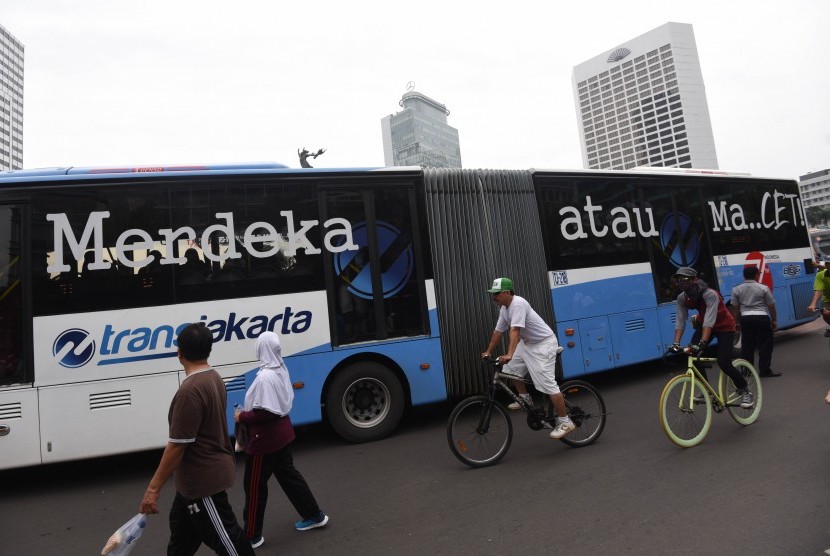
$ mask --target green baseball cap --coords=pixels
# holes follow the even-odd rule
[[[490,293],[498,293],[504,291],[513,290],[513,283],[511,279],[506,277],[503,277],[494,279],[491,288],[487,290]]]

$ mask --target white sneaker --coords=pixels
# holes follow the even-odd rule
[[[575,430],[576,426],[571,420],[565,421],[559,420],[556,426],[550,434],[550,438],[555,439],[560,439],[567,435]]]
[[[522,406],[517,402],[512,402],[507,406],[509,410],[518,410],[522,409]],[[520,397],[529,404],[532,405],[532,397],[528,394],[524,395],[520,395]]]

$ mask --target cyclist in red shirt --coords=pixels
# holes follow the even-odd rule
[[[694,269],[687,267],[680,267],[672,278],[682,290],[676,301],[677,313],[674,342],[670,350],[676,352],[681,351],[680,340],[685,329],[689,309],[697,310],[696,318],[700,324],[700,338],[690,346],[692,353],[697,355],[705,349],[713,337],[717,340],[717,359],[719,367],[730,377],[741,396],[740,407],[751,408],[755,405],[754,395],[747,389],[747,382],[731,362],[735,331],[735,319],[726,307],[720,294],[700,279]]]

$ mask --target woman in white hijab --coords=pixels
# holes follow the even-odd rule
[[[243,409],[235,413],[235,421],[247,425],[246,460],[244,483],[246,502],[243,513],[245,533],[254,548],[261,546],[264,542],[262,535],[264,516],[268,495],[268,481],[271,475],[275,476],[286,495],[301,517],[295,524],[295,528],[302,531],[325,526],[329,518],[320,509],[304,478],[293,464],[293,457],[289,447],[295,436],[289,416],[294,396],[288,370],[282,357],[280,341],[277,334],[269,331],[262,334],[256,342],[256,354],[261,366],[245,397]]]

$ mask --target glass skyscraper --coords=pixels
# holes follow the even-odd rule
[[[717,169],[718,165],[705,90],[692,26],[688,24],[667,23],[578,65],[573,69],[573,84],[578,116],[583,163],[584,168],[621,170],[641,166]]]
[[[2,26],[0,26],[0,170],[22,169],[23,165],[23,116],[24,46]]]
[[[416,91],[409,91],[403,95],[399,104],[404,110],[381,119],[385,166],[413,166],[447,168],[461,168],[460,145],[458,131],[447,124],[447,117],[450,113],[446,106]]]

